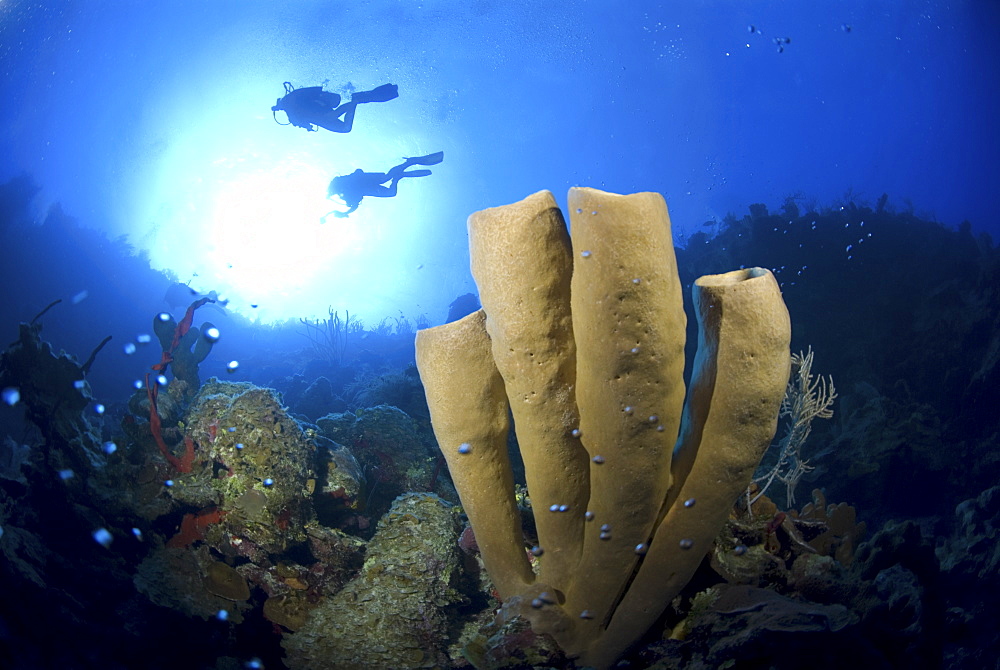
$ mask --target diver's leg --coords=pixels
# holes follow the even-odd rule
[[[346,133],[351,131],[353,124],[357,103],[345,103],[344,105],[314,120],[315,125],[322,127],[333,132]],[[341,115],[345,118],[340,119]]]
[[[411,164],[407,162],[405,162],[391,168],[386,174],[388,179],[397,179],[401,177],[403,173]]]
[[[345,129],[341,132],[351,132],[358,103],[350,102],[344,104],[337,111],[338,115],[343,114],[343,122]],[[346,111],[341,111],[346,107]]]
[[[397,187],[400,176],[392,179],[391,183],[386,187],[380,187],[379,192],[375,197],[393,197],[397,195]]]
[[[414,165],[427,165],[427,166],[439,164],[443,161],[443,151],[423,156],[413,157],[404,157],[404,162],[392,168],[388,173],[389,175],[402,174],[404,170]],[[430,173],[427,171],[414,171],[417,173],[410,173],[404,176],[424,176],[424,172]]]
[[[395,166],[386,173],[388,178],[410,177],[425,176],[432,173],[428,170],[418,170],[407,172],[406,169],[414,165],[425,164],[437,164],[435,163],[423,163],[419,162],[426,157],[418,157],[414,158],[405,158],[403,163]]]
[[[381,186],[374,188],[366,194],[376,197],[394,197],[397,193],[399,180],[406,177],[417,177],[431,175],[431,170],[413,170],[415,171],[402,172],[392,177],[388,186]]]

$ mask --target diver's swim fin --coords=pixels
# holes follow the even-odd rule
[[[361,103],[378,102],[386,102],[394,99],[398,97],[398,87],[394,84],[385,84],[369,91],[361,91],[352,93],[351,98],[351,102]]]
[[[437,165],[443,161],[444,151],[434,153],[417,157],[411,157],[405,158],[406,163],[413,165],[427,165],[425,166]]]

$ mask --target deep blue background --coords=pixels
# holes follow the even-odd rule
[[[993,192],[999,180],[997,2],[849,2],[829,3],[719,1],[690,3],[428,1],[312,2],[14,2],[0,3],[0,81],[6,102],[0,110],[0,180],[27,170],[43,187],[37,209],[59,201],[69,214],[151,251],[153,262],[204,289],[228,290],[238,310],[259,302],[261,319],[325,314],[328,306],[353,309],[370,320],[401,312],[441,320],[453,296],[474,288],[468,273],[464,221],[469,212],[549,188],[563,201],[568,186],[587,185],[623,192],[652,189],[666,195],[679,239],[758,201],[774,210],[790,195],[823,208],[851,200],[873,204],[884,191],[894,209],[999,233]],[[334,90],[350,81],[361,90],[390,80],[401,87],[398,101],[361,107],[352,134],[310,133],[274,124],[269,109],[286,79],[298,86],[326,84]],[[442,150],[447,158],[431,178],[405,181],[394,201],[368,199],[354,217],[319,227],[326,179],[355,169],[385,170],[403,156]],[[789,38],[779,54],[774,38]]]

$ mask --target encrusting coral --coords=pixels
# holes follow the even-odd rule
[[[365,563],[359,574],[334,596],[322,600],[296,632],[284,639],[287,666],[304,670],[444,667],[447,663],[445,648],[447,637],[446,609],[463,598],[453,585],[459,569],[458,544],[458,509],[432,494],[409,493],[396,498],[387,514],[380,520],[376,534],[366,548]]]
[[[417,332],[417,360],[437,438],[508,617],[523,615],[537,632],[551,635],[570,656],[596,668],[608,667],[650,627],[700,564],[772,438],[790,369],[788,315],[772,273],[759,267],[700,278],[693,288],[699,328],[698,352],[686,405],[683,379],[685,318],[666,205],[659,194],[617,195],[579,187],[568,194],[573,241],[551,193],[539,192],[516,204],[480,211],[469,218],[471,263],[484,308],[456,322]],[[539,571],[536,577],[526,554],[507,449],[508,410],[513,416],[535,514]]]

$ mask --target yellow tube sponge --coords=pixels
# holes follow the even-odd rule
[[[772,438],[789,371],[790,321],[772,274],[760,268],[701,278],[694,288],[700,342],[687,401],[683,382],[685,318],[666,205],[658,194],[615,195],[591,189],[571,189],[569,197],[572,239],[551,193],[539,192],[521,202],[476,213],[469,218],[470,257],[484,310],[460,321],[417,333],[417,363],[425,385],[433,426],[490,572],[510,614],[525,615],[537,632],[552,635],[569,655],[597,668],[609,667],[651,625],[694,573]],[[508,401],[525,467],[542,555],[537,580],[525,560],[505,443]]]
[[[493,357],[503,381],[510,404],[526,474],[526,481],[534,510],[546,510],[534,515],[540,544],[547,553],[541,565],[541,580],[562,591],[579,557],[583,539],[582,513],[589,497],[587,454],[572,432],[578,429],[579,419],[574,391],[576,352],[570,308],[570,283],[573,266],[570,242],[564,220],[551,193],[541,191],[516,204],[484,210],[471,215],[468,222],[472,271],[486,316],[485,326],[492,343]],[[572,514],[547,511],[554,506],[576,511]]]
[[[493,361],[489,339],[485,329],[485,313],[480,310],[451,324],[417,332],[418,363],[422,374],[428,404],[435,407],[435,433],[456,488],[462,491],[462,501],[471,524],[486,568],[503,600],[523,591],[535,580],[525,552],[520,515],[516,504],[513,477],[507,449],[509,407],[502,380]]]

